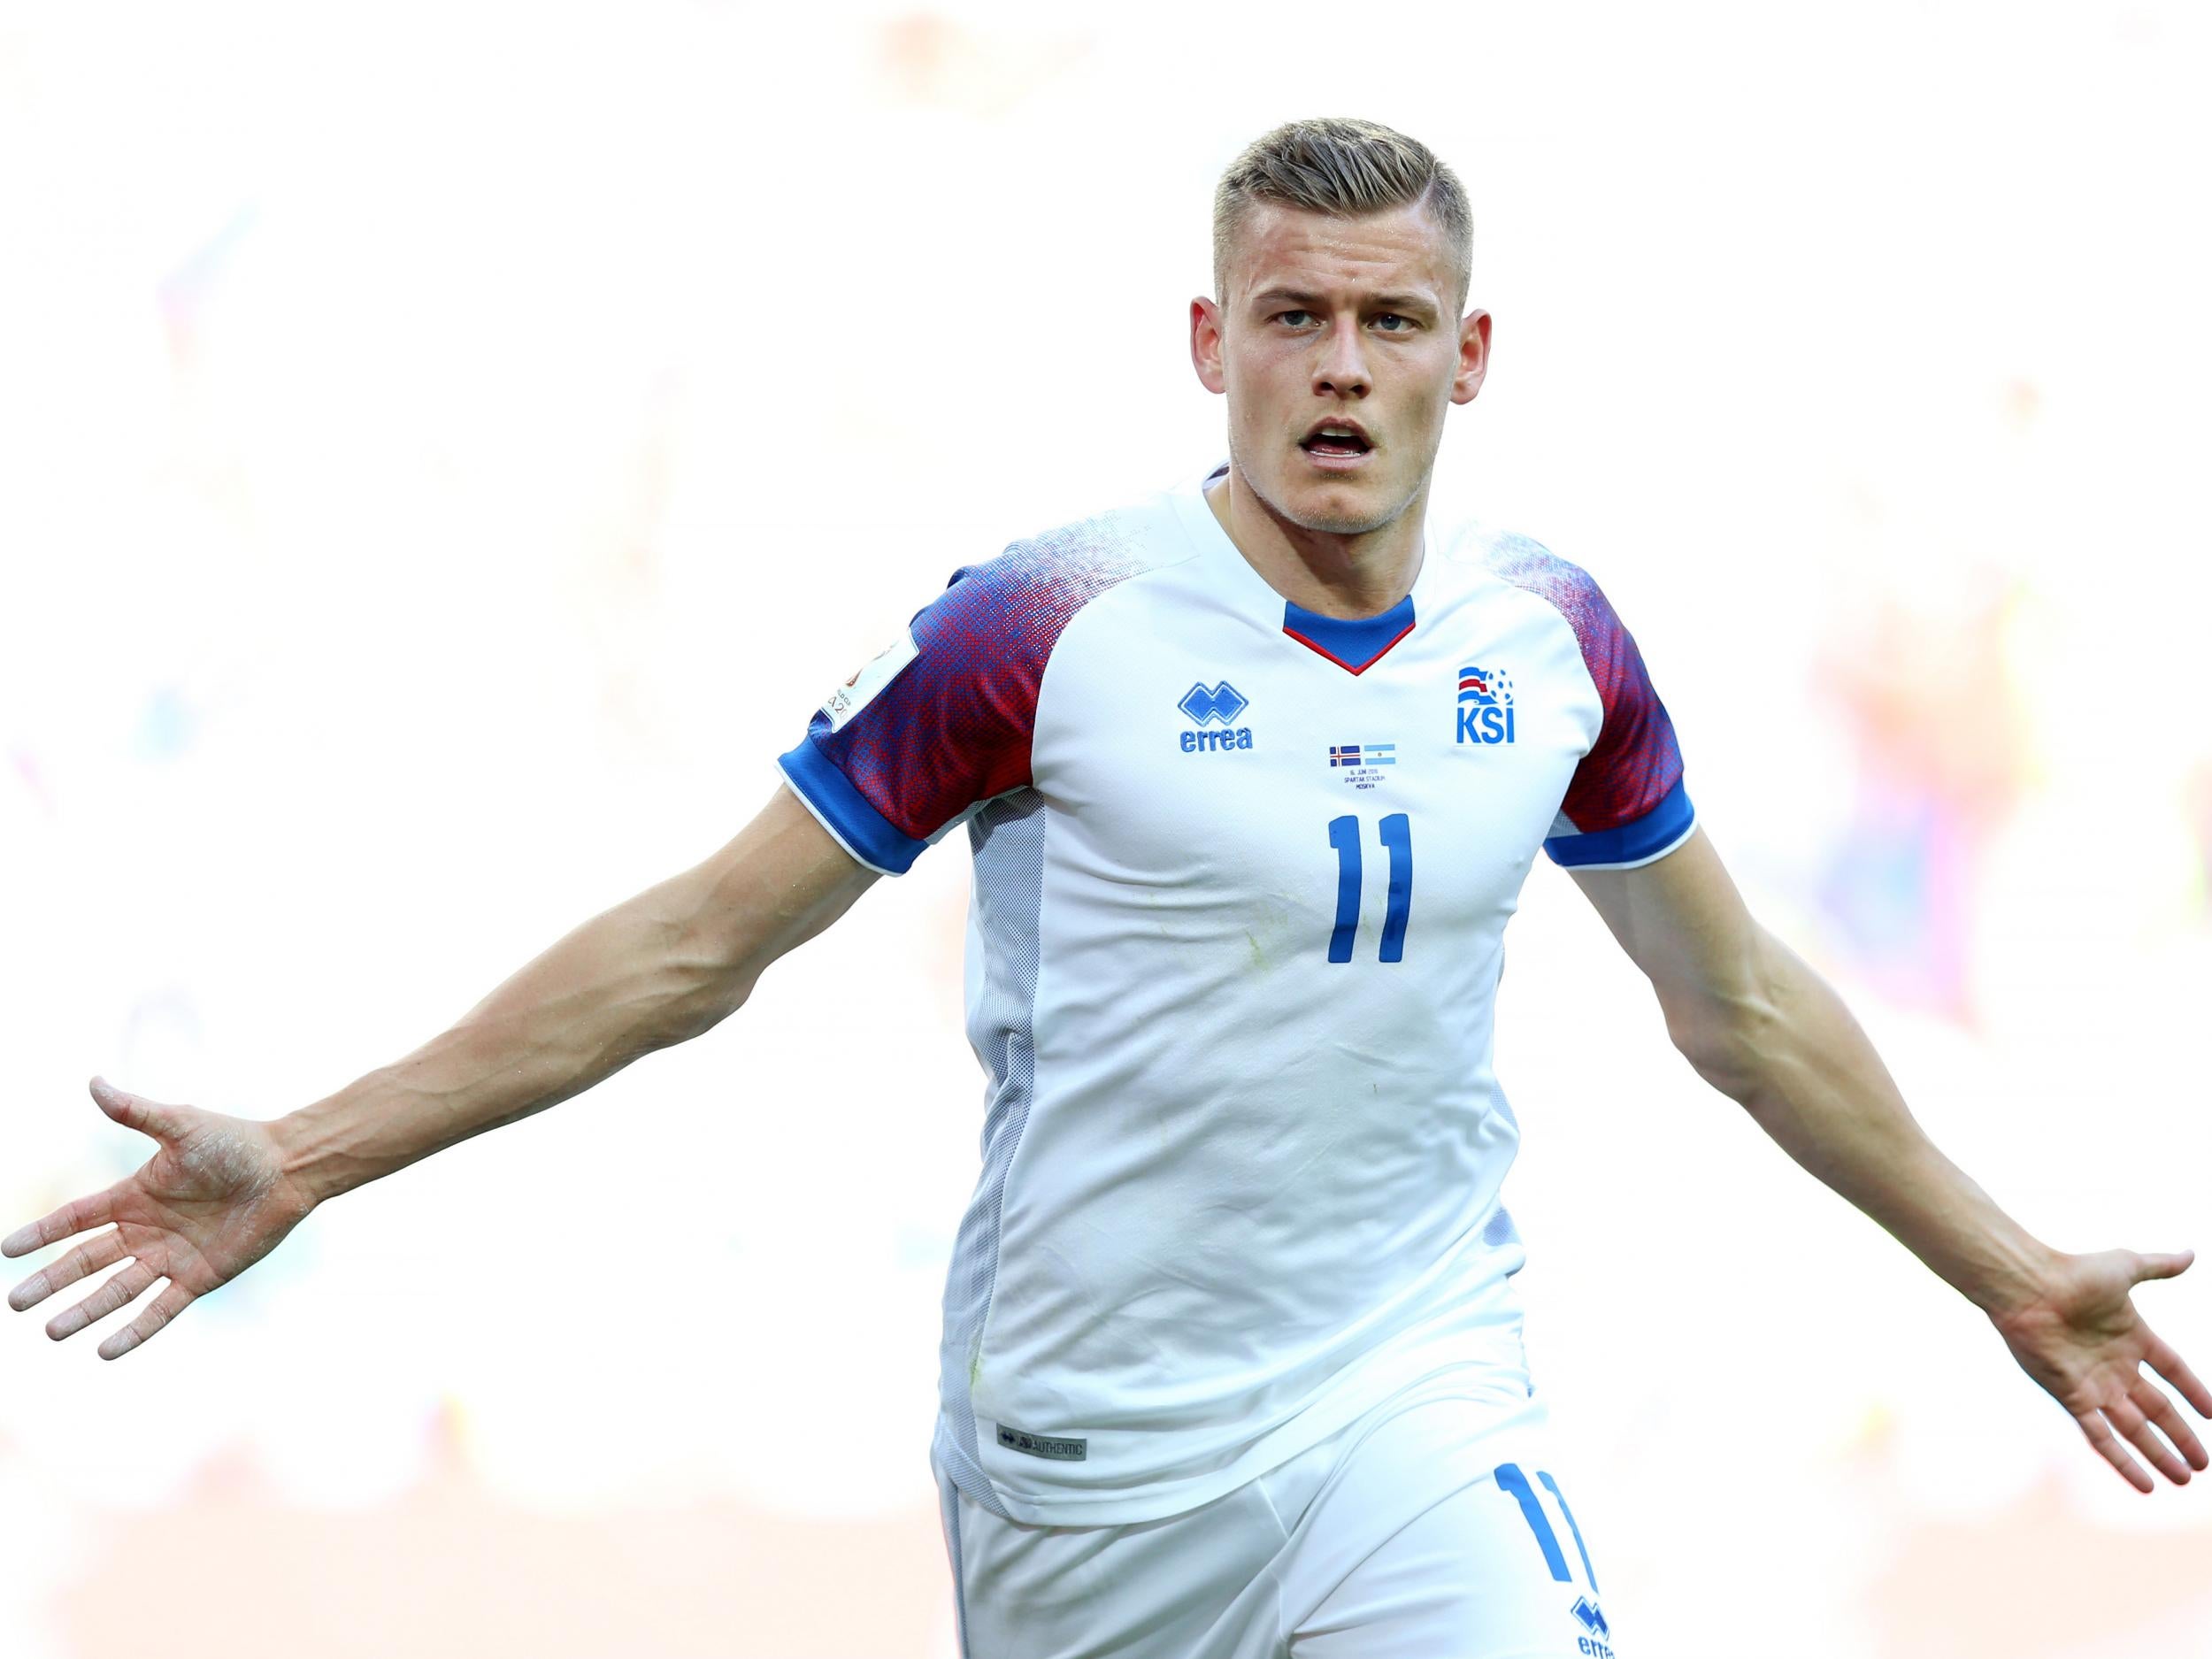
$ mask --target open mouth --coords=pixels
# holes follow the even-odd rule
[[[1311,433],[1299,443],[1302,449],[1317,459],[1353,459],[1369,453],[1372,446],[1363,434],[1351,428],[1324,426]]]

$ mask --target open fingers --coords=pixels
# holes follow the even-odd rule
[[[2093,1408],[2076,1416],[2077,1422],[2095,1449],[2138,1491],[2147,1494],[2154,1491],[2155,1482],[2132,1458],[2100,1411]]]
[[[196,1299],[194,1294],[173,1279],[166,1285],[161,1294],[125,1328],[111,1334],[103,1341],[96,1351],[104,1361],[119,1358],[161,1330]]]
[[[27,1224],[0,1240],[0,1256],[11,1257],[25,1255],[78,1233],[107,1225],[113,1220],[112,1205],[115,1189],[74,1200],[35,1222]]]
[[[158,1271],[142,1261],[134,1261],[84,1301],[52,1319],[45,1329],[53,1340],[61,1340],[128,1303],[162,1277]]]
[[[2154,1371],[2178,1390],[2200,1416],[2212,1419],[2212,1392],[2171,1347],[2152,1335],[2145,1356]]]
[[[2187,1484],[2191,1471],[2179,1455],[2160,1435],[2157,1430],[2131,1399],[2120,1399],[2104,1406],[2104,1414],[2114,1428],[2162,1474],[2176,1484]]]
[[[99,1235],[41,1270],[9,1292],[8,1304],[17,1311],[27,1310],[54,1292],[122,1259],[127,1253],[119,1228]]]
[[[2130,1397],[2139,1410],[2163,1433],[2192,1469],[2203,1471],[2210,1463],[2203,1444],[2165,1393],[2147,1379],[2139,1379],[2130,1391]]]

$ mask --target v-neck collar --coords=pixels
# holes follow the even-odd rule
[[[1230,463],[1225,459],[1171,493],[1179,515],[1202,555],[1221,568],[1245,611],[1260,625],[1356,676],[1371,667],[1414,629],[1431,585],[1434,550],[1425,541],[1421,562],[1409,591],[1388,610],[1369,618],[1333,618],[1295,604],[1269,585],[1227,534],[1206,497],[1206,487],[1226,472]]]
[[[1368,618],[1350,619],[1326,617],[1285,600],[1282,626],[1284,634],[1356,676],[1362,673],[1414,629],[1416,608],[1411,592],[1387,611]]]

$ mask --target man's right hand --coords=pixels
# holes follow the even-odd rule
[[[0,1256],[15,1256],[113,1224],[15,1287],[8,1302],[19,1312],[87,1275],[128,1259],[129,1265],[46,1326],[57,1341],[125,1307],[165,1277],[167,1287],[97,1349],[108,1360],[131,1351],[190,1304],[265,1256],[319,1203],[468,1137],[534,1112],[591,1087],[644,1054],[698,1035],[739,1008],[764,969],[839,918],[880,873],[851,856],[786,784],[780,784],[765,807],[729,843],[701,863],[574,928],[411,1056],[266,1124],[145,1100],[95,1078],[92,1096],[111,1118],[157,1140],[160,1150],[142,1170],[104,1192],[77,1200],[0,1240]]]
[[[57,1341],[127,1305],[162,1278],[169,1284],[127,1326],[111,1333],[96,1350],[104,1360],[119,1358],[161,1330],[192,1302],[240,1274],[276,1246],[314,1207],[314,1200],[287,1175],[269,1125],[183,1106],[157,1103],[94,1078],[92,1097],[111,1119],[154,1138],[160,1148],[142,1169],[103,1192],[81,1198],[0,1240],[0,1254],[12,1258],[96,1228],[112,1225],[13,1287],[9,1307],[24,1311],[58,1290],[120,1261],[131,1263],[92,1295],[50,1320],[46,1332]]]

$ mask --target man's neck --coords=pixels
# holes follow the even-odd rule
[[[1408,595],[1419,571],[1425,545],[1422,532],[1428,493],[1426,483],[1397,519],[1369,534],[1348,535],[1311,531],[1284,520],[1245,485],[1233,464],[1222,480],[1204,490],[1206,501],[1231,541],[1268,585],[1292,603],[1322,616],[1357,620],[1382,614]]]

